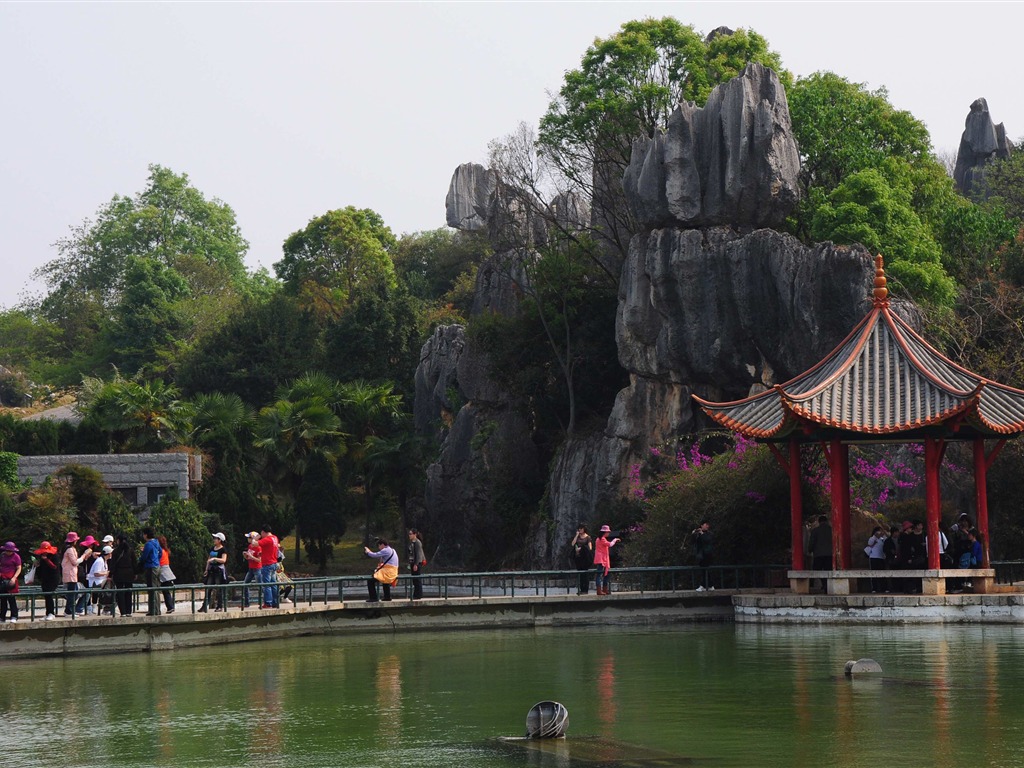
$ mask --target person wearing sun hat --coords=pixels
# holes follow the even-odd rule
[[[22,563],[17,546],[11,541],[7,541],[0,548],[0,623],[7,623],[8,610],[10,610],[11,622],[16,624],[18,620],[18,608],[16,595],[18,594],[18,579],[22,570]]]
[[[72,531],[66,535],[65,548],[61,562],[62,578],[67,594],[66,604],[64,612],[65,616],[72,616],[76,613],[84,614],[85,606],[85,596],[84,593],[79,601],[80,608],[75,606],[75,593],[82,588],[79,575],[79,568],[92,554],[92,550],[87,550],[79,556],[77,546],[80,538],[76,532]]]
[[[611,530],[608,525],[602,525],[598,537],[594,542],[594,564],[597,571],[595,581],[597,595],[610,595],[610,558],[609,549],[619,543],[619,538],[607,540]]]
[[[55,592],[60,581],[60,565],[57,559],[58,549],[48,541],[43,541],[38,549],[33,551],[34,555],[38,556],[39,560],[37,567],[36,579],[43,593],[46,613],[43,620],[50,621],[56,619],[56,599]]]

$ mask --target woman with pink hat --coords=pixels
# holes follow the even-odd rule
[[[18,623],[18,607],[17,602],[18,584],[17,580],[22,570],[22,562],[15,544],[11,541],[7,541],[0,548],[0,623],[7,623],[8,610],[10,610],[11,618],[11,623]]]
[[[72,531],[67,534],[65,542],[65,549],[61,560],[62,577],[67,593],[67,599],[64,612],[65,616],[73,616],[76,612],[84,615],[86,596],[82,595],[77,609],[75,605],[75,593],[82,588],[80,581],[79,568],[92,554],[92,550],[88,549],[79,557],[77,547],[80,538],[76,532]]]
[[[39,559],[36,578],[42,590],[46,609],[44,620],[51,621],[56,618],[56,598],[55,593],[61,577],[61,569],[57,559],[58,549],[48,541],[43,541],[40,546],[33,552]]]
[[[594,562],[597,572],[595,580],[597,595],[610,595],[610,560],[609,549],[619,543],[619,538],[607,540],[611,530],[608,525],[602,525],[598,538],[594,540]]]

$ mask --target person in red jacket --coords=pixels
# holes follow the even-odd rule
[[[260,581],[264,584],[263,591],[263,603],[262,608],[279,608],[279,595],[276,583],[276,574],[279,544],[277,539],[273,534],[269,525],[265,524],[261,529],[259,542],[260,552]]]

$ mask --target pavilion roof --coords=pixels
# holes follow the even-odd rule
[[[826,433],[835,438],[862,439],[873,437],[945,434],[948,438],[1003,437],[1024,433],[1024,392],[970,372],[941,354],[890,309],[881,256],[876,259],[874,302],[868,314],[834,350],[811,369],[765,392],[735,402],[715,403],[693,396],[711,418],[732,431],[763,440],[787,440],[797,429],[805,439],[816,439]]]

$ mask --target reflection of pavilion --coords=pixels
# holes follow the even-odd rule
[[[851,568],[849,463],[848,446],[852,443],[902,442],[924,444],[928,541],[939,540],[940,494],[939,473],[948,442],[971,441],[973,445],[977,522],[986,570],[990,566],[986,473],[1007,439],[1024,433],[1024,391],[996,383],[960,367],[931,346],[891,310],[881,256],[877,256],[872,309],[835,350],[808,371],[783,384],[743,400],[716,404],[695,397],[706,413],[718,423],[738,433],[767,444],[791,479],[792,565],[795,573],[803,569],[800,445],[810,443],[821,444],[830,468],[834,568],[842,572]],[[928,570],[940,569],[939,547],[928,547]],[[930,580],[941,594],[941,579]],[[985,439],[997,441],[987,453]],[[778,445],[788,445],[788,456]],[[983,588],[991,578],[978,581]]]

